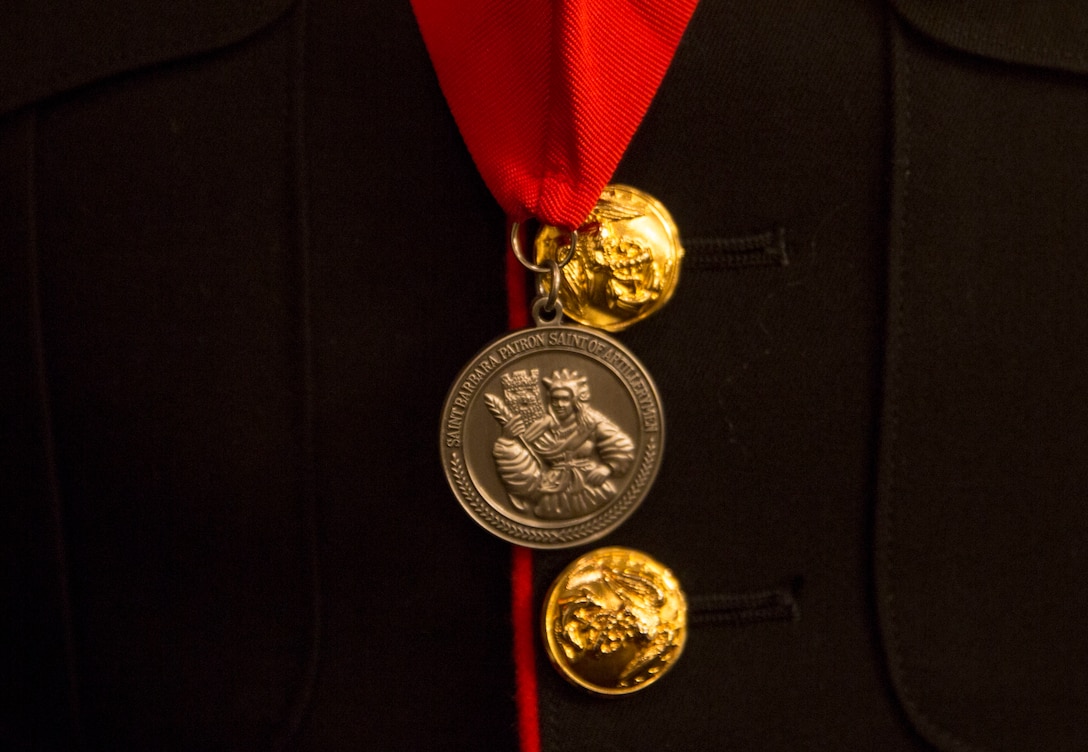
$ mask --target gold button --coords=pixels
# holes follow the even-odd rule
[[[656,681],[672,667],[681,654],[686,636],[687,602],[677,580],[667,568],[642,552],[622,547],[606,547],[591,552],[579,558],[563,571],[552,585],[545,602],[543,626],[549,656],[554,666],[569,681],[592,692],[605,695],[620,695],[634,692]]]
[[[573,254],[562,269],[563,283],[558,296],[566,315],[582,324],[612,332],[622,330],[659,310],[671,297],[677,285],[684,252],[675,223],[663,204],[650,195],[629,186],[608,185],[586,222],[578,231],[578,239]],[[549,259],[560,261],[569,251],[569,233],[552,226],[543,226],[534,244],[537,264]],[[547,293],[550,283],[546,274],[541,280],[543,291]]]

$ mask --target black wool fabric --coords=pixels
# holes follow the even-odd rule
[[[3,512],[5,666],[0,748],[58,750],[518,750],[510,604],[511,549],[465,516],[449,489],[438,457],[440,406],[466,360],[506,328],[504,221],[456,130],[407,3],[103,0],[0,8],[0,496]],[[1070,0],[1004,1],[725,2],[703,2],[614,178],[660,198],[676,220],[688,253],[677,293],[661,313],[618,336],[653,374],[662,395],[667,435],[663,468],[644,505],[601,544],[636,547],[669,566],[699,609],[771,592],[781,606],[748,621],[696,614],[681,661],[656,685],[626,698],[599,700],[564,682],[537,647],[542,749],[1030,752],[1088,747],[1088,589],[1082,583],[1088,539],[1088,369],[1081,344],[1088,339],[1088,61],[1082,48],[1088,7]],[[580,553],[584,547],[534,553],[535,597]]]

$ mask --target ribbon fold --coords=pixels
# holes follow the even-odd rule
[[[584,222],[615,170],[663,78],[698,0],[412,0],[413,9],[441,86],[465,142],[485,182],[507,214],[520,222],[533,216],[547,224],[574,230]]]

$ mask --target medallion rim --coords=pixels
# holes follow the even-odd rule
[[[440,456],[447,483],[462,507],[476,523],[495,536],[514,544],[540,549],[562,549],[593,543],[613,531],[629,518],[647,497],[661,468],[665,439],[665,419],[662,400],[656,384],[644,364],[629,348],[604,332],[581,325],[562,323],[523,328],[499,336],[478,350],[458,373],[444,399],[439,430]],[[629,472],[631,476],[616,493],[615,497],[593,512],[567,520],[548,520],[546,525],[533,525],[507,513],[475,479],[465,451],[466,438],[462,433],[457,446],[450,446],[448,424],[461,387],[477,368],[481,360],[509,342],[529,334],[566,331],[589,336],[615,349],[630,362],[645,385],[657,424],[655,430],[643,431],[639,414],[638,450]],[[470,410],[484,393],[484,384],[520,360],[544,351],[567,352],[585,357],[612,373],[638,414],[639,406],[629,379],[610,363],[587,352],[566,346],[550,346],[534,352],[515,354],[492,374],[480,379],[463,409],[462,432]]]

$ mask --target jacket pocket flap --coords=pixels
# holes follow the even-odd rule
[[[0,3],[0,27],[5,41],[0,46],[0,112],[7,112],[52,95],[125,71],[221,48],[247,37],[282,15],[293,0],[253,0],[241,3],[224,3],[211,0],[45,0],[35,3]]]
[[[956,49],[1012,63],[1059,69],[1081,73],[1088,73],[1088,4],[1066,0],[1035,0],[1029,3],[1018,0],[893,0],[893,4],[902,19],[927,36]]]

